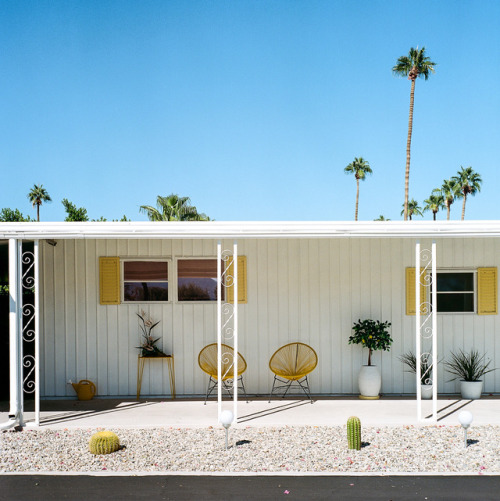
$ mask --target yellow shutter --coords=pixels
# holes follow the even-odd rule
[[[119,257],[100,257],[99,260],[100,295],[100,304],[105,305],[120,304],[120,264]]]
[[[415,289],[415,268],[406,268],[406,315],[416,315],[415,294],[416,290]],[[420,304],[424,303],[426,300],[426,287],[424,287],[424,283],[422,280],[422,273],[424,272],[424,268],[421,268],[420,295]],[[421,308],[421,313],[424,313],[424,308]]]
[[[247,303],[247,267],[246,256],[238,256],[238,265],[237,269],[238,275],[238,304]],[[233,303],[234,301],[234,286],[232,285],[227,288],[227,298],[228,302]],[[233,263],[231,262],[226,272],[226,276],[232,276],[233,272]]]
[[[497,267],[491,267],[489,268],[478,268],[478,315],[492,315],[498,313],[497,298],[498,283],[497,280]]]

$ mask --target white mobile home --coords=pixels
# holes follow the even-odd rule
[[[446,359],[452,349],[474,347],[491,359],[493,367],[500,367],[500,327],[497,302],[497,270],[500,265],[500,221],[465,222],[256,222],[0,223],[0,239],[10,243],[10,255],[24,242],[37,242],[38,301],[36,307],[39,347],[40,397],[74,397],[67,380],[89,379],[95,382],[100,396],[135,396],[140,333],[137,313],[143,310],[158,323],[153,332],[164,352],[175,356],[175,381],[177,395],[203,395],[206,390],[206,376],[198,366],[197,357],[203,346],[217,341],[217,304],[215,291],[218,241],[224,249],[237,248],[239,285],[238,318],[238,350],[246,359],[245,385],[249,394],[268,394],[273,380],[267,362],[276,349],[289,342],[301,341],[315,348],[319,358],[317,369],[309,376],[312,394],[356,394],[358,368],[367,361],[361,347],[347,344],[354,320],[369,318],[391,322],[392,351],[375,353],[375,362],[382,370],[382,392],[386,394],[414,394],[415,377],[405,372],[398,356],[415,348],[415,290],[416,244],[427,250],[435,242],[438,279],[437,356]],[[141,391],[145,395],[171,395],[166,364],[146,364]],[[459,386],[449,381],[441,364],[437,373],[438,393],[455,393]],[[500,393],[500,370],[486,375],[485,392]],[[199,292],[201,284],[212,283],[213,293],[206,286],[204,295]]]

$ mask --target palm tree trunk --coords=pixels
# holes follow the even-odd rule
[[[409,185],[410,161],[411,142],[412,134],[413,111],[414,107],[414,99],[415,79],[413,78],[412,80],[410,98],[409,120],[408,127],[408,135],[407,139],[406,160],[405,183],[404,217],[404,220],[407,221],[408,217],[408,207]]]
[[[39,212],[40,204],[37,204],[37,222],[41,221],[40,220]]]
[[[450,205],[449,203],[445,204],[447,205],[447,220],[450,220]]]
[[[358,221],[358,211],[359,193],[359,178],[356,178],[357,186],[356,198],[355,209],[355,221]]]
[[[433,220],[436,221],[436,218],[437,212],[433,211]]]
[[[463,201],[462,212],[461,220],[463,221],[465,217],[465,212],[466,200],[466,196],[467,196],[464,192],[464,197]]]

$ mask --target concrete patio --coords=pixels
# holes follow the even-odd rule
[[[41,400],[40,425],[41,429],[111,427],[116,428],[139,427],[202,427],[217,426],[217,403],[213,399],[204,406],[203,399],[164,399],[144,398],[140,400],[96,398],[90,401],[66,400]],[[315,426],[344,425],[349,416],[357,415],[365,426],[378,426],[419,425],[415,398],[395,397],[384,397],[376,401],[361,400],[356,397],[317,397],[313,404],[303,399],[272,400],[270,404],[266,398],[253,398],[248,403],[240,400],[238,426],[287,426],[310,425]],[[479,400],[461,400],[459,396],[441,397],[438,402],[438,424],[457,425],[460,410],[470,410],[474,418],[473,426],[481,424],[500,425],[500,395],[483,397]],[[28,425],[32,425],[34,420],[33,402],[26,402],[25,419]],[[8,402],[0,402],[0,423],[8,421]],[[424,400],[422,413],[424,417],[432,415],[432,403]],[[224,401],[223,408],[232,410],[232,401]]]

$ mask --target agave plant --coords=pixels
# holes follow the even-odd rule
[[[420,365],[420,374],[421,384],[424,385],[431,384],[432,376],[432,363],[430,360],[430,354],[423,354],[421,358]],[[410,372],[416,375],[417,367],[417,362],[415,354],[411,351],[410,351],[398,357],[400,361],[408,366],[409,370],[406,372]]]
[[[471,349],[471,351],[467,353],[460,349],[459,349],[457,353],[451,353],[451,361],[445,362],[445,365],[447,372],[454,376],[450,381],[457,379],[457,378],[464,381],[480,381],[484,375],[497,369],[495,368],[489,368],[491,360],[485,361],[485,354],[481,356],[478,350]]]

